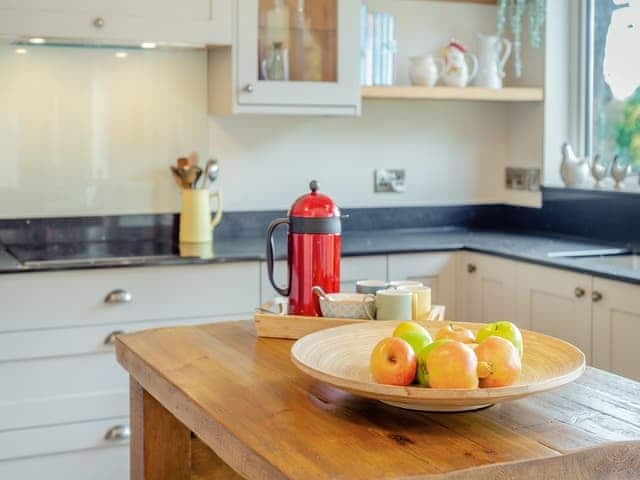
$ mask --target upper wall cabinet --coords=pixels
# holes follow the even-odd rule
[[[210,112],[216,114],[241,113],[270,113],[356,115],[360,110],[359,61],[359,2],[352,0],[330,0],[316,1],[290,0],[237,0],[235,49],[212,49],[209,54],[210,82]]]
[[[232,0],[111,0],[93,0],[88,2],[84,0],[0,0],[0,37],[12,39],[30,37],[46,37],[64,41],[108,42],[123,44],[146,42],[201,46],[208,45],[229,45],[231,41],[232,15]]]

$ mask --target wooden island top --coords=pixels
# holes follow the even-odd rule
[[[314,381],[295,368],[289,357],[292,340],[256,338],[250,321],[149,330],[116,337],[117,358],[131,376],[131,480],[184,479],[327,479],[424,478],[428,479],[561,478],[610,478],[638,478],[640,468],[640,384],[590,367],[578,381],[557,390],[469,413],[424,413],[404,410],[354,396]]]

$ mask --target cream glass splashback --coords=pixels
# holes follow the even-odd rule
[[[47,46],[41,47],[0,45],[0,214],[0,218],[177,212],[181,197],[167,167],[178,157],[196,150],[204,160],[209,152],[207,118],[206,53],[202,50],[159,50],[149,51]]]

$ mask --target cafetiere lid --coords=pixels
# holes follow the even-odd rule
[[[324,233],[329,234],[341,232],[341,217],[340,210],[329,196],[319,193],[318,190],[319,186],[317,180],[312,180],[309,185],[311,192],[301,196],[294,202],[289,211],[291,233]]]
[[[340,211],[332,199],[328,196],[318,192],[319,186],[317,180],[312,180],[309,185],[311,192],[301,196],[293,203],[289,212],[290,217],[325,218],[336,217],[340,217]]]

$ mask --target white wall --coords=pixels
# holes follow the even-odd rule
[[[0,218],[90,215],[176,211],[179,206],[179,194],[167,168],[178,157],[195,150],[205,157],[209,151],[206,107],[206,52],[193,50],[128,51],[128,58],[118,59],[112,49],[53,47],[26,47],[27,54],[16,54],[16,46],[0,45],[0,214]]]
[[[224,117],[211,119],[211,143],[214,154],[221,160],[221,184],[224,192],[226,208],[230,210],[287,209],[296,197],[306,191],[309,180],[315,178],[320,182],[322,190],[329,193],[342,207],[386,206],[500,202],[503,196],[503,172],[506,161],[506,106],[497,104],[441,102],[365,101],[362,118],[264,117]],[[407,192],[403,194],[373,194],[373,168],[407,169]]]
[[[371,101],[364,102],[362,118],[213,117],[210,122],[212,153],[221,159],[221,179],[224,190],[226,209],[245,210],[288,207],[298,194],[304,193],[311,177],[321,181],[321,188],[332,195],[339,204],[345,207],[501,202],[504,197],[504,169],[507,159],[507,106],[498,104],[409,101]],[[495,32],[496,6],[419,0],[366,0],[370,11],[385,11],[398,16],[398,84],[408,84],[409,56],[437,52],[453,38],[463,42],[472,50],[476,47],[475,32]],[[407,168],[408,181],[406,194],[373,194],[373,169],[383,167]]]
[[[28,55],[16,55],[14,46],[0,46],[0,73],[0,100],[0,218],[177,212],[180,197],[167,168],[178,157],[196,149],[204,159],[209,153],[220,158],[222,186],[227,210],[286,209],[297,195],[304,193],[311,178],[317,178],[325,190],[343,207],[503,202],[504,169],[508,159],[508,108],[506,104],[405,101],[365,101],[362,118],[270,117],[206,117],[206,56],[204,51],[130,51],[127,60],[115,59],[113,50],[70,48],[29,48]],[[408,56],[436,51],[454,37],[475,49],[474,33],[495,31],[495,6],[418,0],[368,0],[369,7],[398,15],[399,45],[399,83],[407,83]],[[373,194],[373,169],[381,167],[405,168],[409,174],[406,194]]]
[[[545,101],[546,109],[544,119],[544,185],[558,187],[564,185],[560,177],[561,155],[561,145],[568,140],[580,154],[584,153],[579,143],[579,135],[574,127],[579,118],[577,100],[579,94],[578,83],[579,55],[577,26],[580,10],[577,2],[564,1],[549,2],[547,6],[547,36],[546,41]]]

